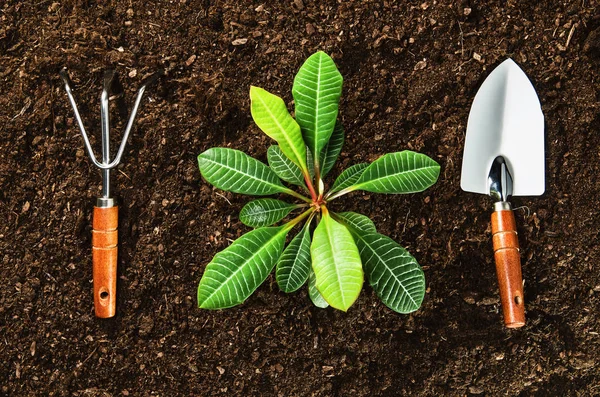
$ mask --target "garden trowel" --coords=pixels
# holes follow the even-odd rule
[[[505,325],[510,328],[522,327],[525,323],[523,288],[518,240],[515,220],[511,205],[508,201],[510,196],[535,196],[543,194],[545,187],[544,141],[544,119],[536,92],[526,75],[514,61],[507,59],[490,73],[476,94],[469,114],[461,176],[461,188],[465,191],[490,195],[495,200],[494,211],[491,215],[493,247]]]

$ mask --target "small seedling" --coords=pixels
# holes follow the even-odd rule
[[[206,268],[198,288],[198,306],[207,309],[221,309],[241,304],[260,286],[276,266],[276,282],[284,292],[294,292],[308,282],[309,297],[317,307],[332,307],[345,311],[355,302],[362,288],[365,274],[375,292],[388,307],[399,313],[408,313],[419,309],[425,293],[424,274],[416,260],[402,247],[389,237],[377,233],[374,223],[366,216],[352,212],[335,213],[329,210],[329,203],[340,196],[358,190],[376,193],[410,193],[423,191],[436,182],[440,168],[436,162],[423,154],[407,151],[386,154],[370,164],[360,163],[352,166],[339,175],[329,190],[325,191],[324,179],[334,166],[344,141],[344,131],[337,118],[343,79],[332,59],[323,52],[316,52],[304,63],[295,78],[292,91],[295,103],[295,119],[291,116],[282,99],[258,87],[250,87],[252,117],[260,129],[278,143],[267,150],[268,166],[240,151],[221,147],[211,148],[198,156],[199,167],[204,179],[221,190],[257,196],[285,194],[301,200],[301,204],[291,204],[275,198],[263,198],[250,201],[241,210],[240,221],[256,229],[245,234],[215,256]],[[286,236],[295,226],[304,221],[304,225],[286,247]],[[303,210],[296,217],[280,226],[272,226],[297,210]],[[283,184],[281,180],[299,187],[300,193]],[[316,224],[314,231],[310,228],[314,220]]]

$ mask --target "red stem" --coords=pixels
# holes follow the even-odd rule
[[[318,200],[318,196],[315,190],[309,175],[306,173],[305,175],[304,173],[304,178],[312,198],[314,202],[317,202]]]

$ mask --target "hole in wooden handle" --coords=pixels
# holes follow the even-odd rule
[[[100,302],[103,306],[105,306],[109,303],[108,302],[110,295],[108,291],[104,288],[101,288],[99,292]]]
[[[520,305],[522,302],[522,300],[520,296],[518,295],[514,297],[514,301],[516,305]]]

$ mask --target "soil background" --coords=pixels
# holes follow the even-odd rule
[[[122,396],[135,395],[350,396],[447,395],[600,396],[599,244],[600,204],[599,164],[600,14],[597,1],[314,1],[257,2],[175,0],[171,1],[4,1],[0,8],[0,395]],[[196,289],[204,268],[214,255],[247,230],[236,215],[249,198],[216,190],[201,179],[195,156],[212,146],[239,148],[264,161],[269,141],[253,123],[249,111],[249,87],[254,84],[282,96],[292,109],[291,81],[304,59],[319,49],[331,54],[345,79],[340,114],[348,138],[328,184],[348,165],[375,159],[388,152],[412,149],[429,155],[443,166],[439,182],[424,193],[411,195],[351,194],[337,201],[333,208],[358,211],[372,218],[379,229],[409,249],[425,269],[428,288],[422,309],[410,315],[398,315],[384,306],[368,285],[348,313],[312,307],[305,289],[290,295],[280,292],[272,275],[244,305],[220,312],[196,309]],[[528,324],[520,330],[506,330],[502,323],[490,236],[491,199],[461,191],[459,182],[466,123],[473,96],[490,70],[511,56],[529,75],[540,97],[546,121],[546,193],[540,197],[514,197],[522,254]],[[111,103],[113,148],[118,144],[138,87],[151,74],[160,69],[166,74],[146,94],[120,166],[112,172],[114,194],[120,203],[118,313],[114,319],[98,320],[93,315],[91,269],[91,214],[101,177],[84,153],[82,140],[58,74],[64,66],[69,69],[80,110],[97,149],[99,138],[99,99],[104,69],[117,69],[122,94]]]

